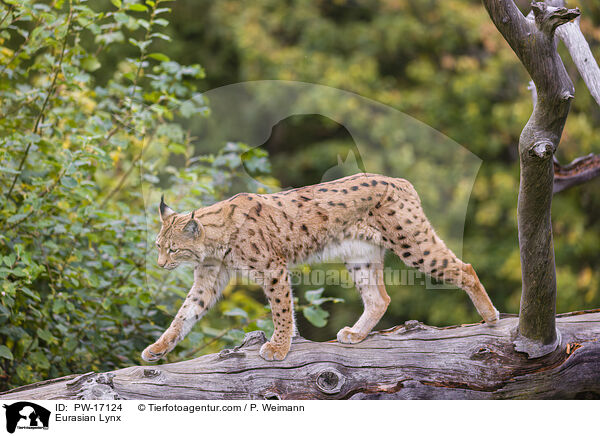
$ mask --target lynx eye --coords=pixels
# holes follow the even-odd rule
[[[173,248],[169,248],[168,252],[171,253],[176,253],[180,250],[179,249]]]

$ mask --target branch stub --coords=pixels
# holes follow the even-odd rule
[[[547,140],[543,140],[533,144],[528,153],[533,157],[539,158],[540,159],[545,160],[549,158],[554,155],[555,148],[553,143]]]
[[[532,2],[531,6],[535,19],[536,26],[541,31],[552,37],[557,27],[568,22],[573,20],[579,16],[580,12],[578,8],[572,9],[568,9],[564,7],[557,7],[549,6],[543,2]]]
[[[233,350],[238,351],[239,349],[249,347],[255,345],[259,346],[265,343],[267,340],[265,333],[261,330],[258,330],[246,333],[242,342],[242,344]]]
[[[323,392],[327,394],[332,394],[339,393],[342,387],[345,382],[345,377],[338,371],[334,368],[326,368],[318,373],[316,380],[316,384],[318,389]]]

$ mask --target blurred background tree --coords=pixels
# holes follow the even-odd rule
[[[180,0],[173,2],[103,0],[42,2],[3,0],[0,6],[0,202],[0,389],[69,373],[102,370],[139,363],[139,352],[165,329],[191,283],[191,270],[166,272],[155,267],[152,241],[159,224],[153,209],[161,189],[179,211],[206,205],[242,190],[256,191],[266,179],[271,186],[298,186],[321,182],[322,175],[355,148],[345,127],[319,115],[293,116],[279,123],[261,149],[238,143],[217,143],[197,148],[198,117],[210,116],[210,106],[201,93],[219,86],[250,80],[279,79],[317,83],[350,91],[396,108],[432,126],[483,159],[468,207],[463,253],[464,260],[473,264],[496,306],[503,312],[517,313],[520,295],[520,271],[516,224],[518,177],[517,138],[532,109],[526,73],[493,25],[479,0],[343,0],[239,1]],[[598,180],[555,195],[553,209],[559,312],[600,307],[600,197]],[[234,282],[225,290],[225,297],[167,359],[179,360],[239,343],[245,330],[272,329],[262,293],[256,286]],[[411,286],[389,286],[392,302],[379,329],[416,319],[438,326],[480,320],[464,292]],[[346,299],[343,305],[323,298],[310,285],[296,286],[299,302],[297,318],[301,335],[314,340],[327,340],[358,318],[362,308],[356,291],[328,285],[323,295]],[[577,91],[559,151],[562,162],[600,149],[600,112],[563,50],[562,54]],[[582,16],[581,25],[596,57],[600,58],[600,8],[592,1],[581,1]],[[367,171],[386,173],[384,164],[369,161]],[[385,262],[393,268],[405,268],[391,255]],[[403,164],[392,158],[386,164],[397,170]],[[384,126],[386,132],[393,139],[394,126]],[[385,148],[393,158],[393,140]]]

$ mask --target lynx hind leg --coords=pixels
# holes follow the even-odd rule
[[[358,321],[351,327],[345,327],[338,332],[337,338],[340,343],[352,344],[360,342],[365,339],[381,318],[385,312],[390,302],[390,298],[387,294],[383,280],[383,262],[385,250],[379,247],[371,246],[365,254],[364,258],[356,258],[345,262],[347,268],[356,288],[360,294],[364,305],[364,310]]]
[[[446,257],[442,260],[442,264],[435,276],[439,280],[457,286],[465,291],[474,305],[477,311],[488,325],[493,326],[499,319],[499,312],[494,306],[485,289],[479,280],[471,264],[463,263],[460,259],[456,258],[451,251],[447,248]],[[453,261],[449,261],[446,267],[446,260],[450,254],[454,256]]]
[[[420,271],[438,280],[452,284],[464,290],[469,296],[478,312],[489,325],[496,322],[499,318],[499,313],[495,308],[471,265],[463,263],[445,244],[437,235],[423,212],[418,197],[413,189],[414,198],[400,199],[381,208],[375,218],[383,236],[384,246],[392,251],[401,258],[406,265],[416,268]]]
[[[475,306],[478,312],[482,317],[486,323],[492,326],[499,320],[499,312],[494,306],[485,289],[479,280],[477,275],[471,264],[466,264],[461,262],[462,266],[462,274],[459,281],[455,284],[465,290]]]

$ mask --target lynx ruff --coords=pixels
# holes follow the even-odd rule
[[[171,270],[185,262],[194,263],[194,283],[171,325],[156,342],[143,351],[142,358],[147,361],[156,361],[173,349],[217,300],[232,275],[241,271],[262,286],[271,306],[275,333],[260,349],[260,356],[267,360],[283,360],[289,352],[292,338],[296,334],[292,294],[287,265],[336,259],[344,262],[362,298],[365,310],[353,327],[345,327],[338,332],[337,338],[340,343],[353,344],[362,341],[385,313],[390,301],[383,282],[383,264],[385,249],[391,250],[407,264],[434,278],[457,286],[466,291],[484,321],[492,326],[500,317],[471,265],[459,260],[437,235],[423,212],[418,194],[407,180],[372,174],[362,173],[333,181],[267,195],[243,193],[210,206],[183,214],[176,213],[161,200],[159,210],[162,226],[156,240],[159,266]]]

